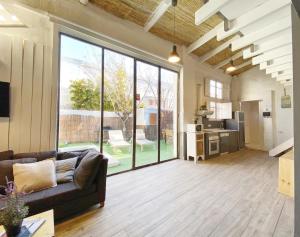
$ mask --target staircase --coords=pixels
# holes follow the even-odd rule
[[[294,146],[294,138],[292,138],[283,143],[277,146],[271,150],[269,152],[269,156],[273,157],[277,157],[289,150]]]

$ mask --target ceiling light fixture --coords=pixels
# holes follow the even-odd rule
[[[177,0],[172,0],[172,4],[174,11],[174,20],[173,24],[174,22],[173,29],[173,45],[172,50],[169,55],[168,60],[168,61],[172,63],[176,63],[180,61],[180,58],[178,53],[177,52],[177,48],[175,42],[175,36],[176,30],[175,26],[176,13],[175,9],[177,5]]]
[[[88,4],[89,0],[79,0],[80,3],[86,6]]]
[[[226,72],[230,73],[236,70],[236,67],[234,65],[233,60],[230,60],[230,65],[226,70]]]

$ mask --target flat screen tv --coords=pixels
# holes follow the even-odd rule
[[[0,117],[9,117],[10,113],[10,84],[6,82],[0,82]]]

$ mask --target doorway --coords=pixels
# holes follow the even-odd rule
[[[260,101],[256,100],[257,101],[247,101],[241,102],[241,109],[244,113],[245,117],[245,142],[246,147],[253,149],[262,150],[263,148],[263,127],[262,129],[263,124],[260,120]]]

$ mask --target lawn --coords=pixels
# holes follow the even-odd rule
[[[132,167],[132,152],[127,149],[114,149],[114,151],[108,143],[103,145],[104,154],[120,162],[119,165],[112,167],[108,167],[108,174],[111,174],[123,171],[130,170]],[[149,164],[156,163],[158,154],[157,148],[152,147],[154,146],[144,147],[143,152],[138,145],[136,151],[136,167],[137,167]],[[173,151],[173,144],[166,144],[165,141],[160,141],[160,156],[162,161],[170,159],[175,158]],[[86,147],[90,145],[94,145],[98,146],[98,144],[92,143],[78,143],[74,144],[60,144],[59,148],[66,148],[71,149],[73,148]]]

